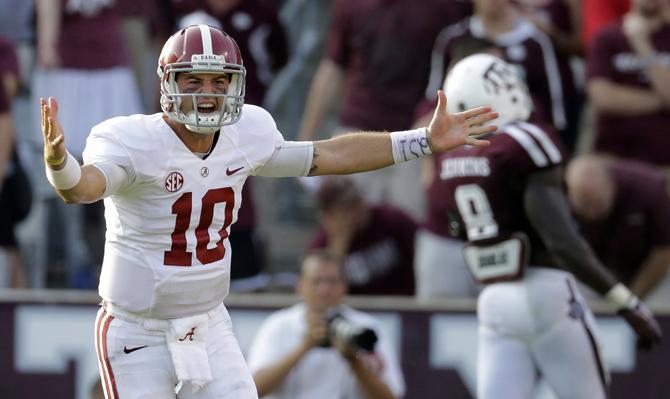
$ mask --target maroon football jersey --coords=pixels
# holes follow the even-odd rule
[[[58,48],[62,68],[79,69],[94,69],[109,68],[127,65],[127,61],[121,25],[121,19],[114,4],[104,1],[91,0],[87,2],[64,1],[58,44]]]
[[[634,161],[618,161],[609,168],[615,181],[616,194],[612,210],[605,219],[597,221],[580,221],[582,233],[589,242],[600,260],[625,284],[629,284],[653,248],[670,245],[670,199],[667,193],[667,183],[665,174],[650,166]]]
[[[423,98],[423,91],[426,86],[430,67],[431,46],[441,28],[464,17],[471,7],[467,2],[436,0],[422,0],[418,3],[413,0],[335,0],[331,15],[331,26],[327,37],[326,56],[346,70],[346,76],[340,121],[341,125],[366,130],[403,130],[411,127],[415,105]]]
[[[415,221],[402,211],[393,207],[379,205],[371,207],[371,220],[367,227],[355,234],[345,261],[345,267],[349,288],[349,293],[357,295],[414,295],[415,284],[413,264],[415,235],[418,227]],[[320,229],[310,244],[310,248],[325,248],[328,244],[328,236],[324,230]]]
[[[644,115],[632,116],[599,113],[597,117],[595,150],[630,158],[665,166],[670,165],[670,136],[668,132],[670,124],[670,113],[668,109]],[[632,49],[622,29],[621,20],[602,30],[596,37],[589,52],[587,66],[587,79],[603,78],[615,83],[632,87],[649,89],[651,87],[646,71],[649,60],[641,59]],[[667,24],[652,34],[651,40],[657,52],[656,57],[670,67],[670,24]]]
[[[558,61],[554,48],[548,36],[536,29],[530,21],[525,20],[521,21],[509,32],[499,37],[494,46],[500,50],[500,56],[513,65],[518,66],[527,84],[535,106],[533,119],[551,124],[559,130],[566,128],[567,121],[566,117],[564,95],[565,88],[561,74],[561,65]],[[437,90],[442,88],[447,69],[452,64],[452,54],[455,48],[466,38],[485,38],[486,34],[478,17],[469,17],[452,26],[445,28],[439,35],[435,43],[429,83],[425,95],[425,100],[420,104],[416,114],[421,115],[432,110],[435,102],[435,94]]]
[[[531,173],[561,164],[564,156],[556,133],[522,121],[506,125],[489,138],[491,145],[486,147],[468,146],[434,156],[436,168],[434,177],[428,192],[428,215],[427,228],[437,234],[475,242],[497,241],[509,238],[514,232],[526,233],[534,248],[545,248],[525,214],[523,197],[526,177]]]

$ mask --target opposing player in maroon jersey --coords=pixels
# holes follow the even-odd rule
[[[465,260],[473,276],[485,286],[478,299],[479,341],[477,397],[481,399],[530,398],[538,373],[543,376],[559,397],[594,399],[607,397],[608,374],[601,360],[597,337],[594,331],[594,318],[578,290],[574,276],[590,286],[619,308],[619,312],[635,331],[641,344],[647,348],[660,341],[661,331],[653,315],[641,301],[604,269],[575,228],[561,184],[563,155],[554,132],[526,121],[530,113],[530,100],[524,85],[511,66],[495,56],[480,54],[466,58],[453,67],[444,83],[451,111],[490,103],[499,113],[499,130],[487,138],[492,144],[487,147],[465,147],[437,156],[437,169],[431,190],[441,195],[431,197],[431,216],[449,228],[446,234],[468,242],[464,250]]]

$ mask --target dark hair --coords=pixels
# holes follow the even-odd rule
[[[300,271],[303,275],[303,267],[308,260],[313,258],[321,262],[326,263],[331,263],[335,264],[340,268],[341,274],[344,280],[344,259],[340,256],[333,253],[325,249],[313,249],[305,253],[301,259],[300,266]]]
[[[352,181],[349,178],[341,176],[326,176],[322,181],[316,194],[317,206],[322,211],[328,210],[337,205],[346,204],[351,204],[362,199],[359,191]]]

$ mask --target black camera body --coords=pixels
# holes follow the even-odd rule
[[[326,313],[326,318],[328,326],[329,338],[322,346],[327,347],[331,346],[330,339],[336,339],[346,343],[357,350],[368,352],[373,352],[378,338],[376,332],[370,328],[358,325],[345,318],[338,309],[333,309]]]

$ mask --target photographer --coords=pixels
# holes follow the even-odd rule
[[[371,316],[341,304],[346,292],[346,284],[343,276],[341,259],[326,252],[310,252],[303,260],[297,290],[303,301],[291,307],[277,311],[266,319],[256,335],[248,357],[248,362],[260,397],[270,398],[318,398],[322,399],[357,398],[400,398],[404,395],[405,386],[397,358],[375,319]],[[363,343],[358,338],[375,335],[379,338],[371,351],[363,349],[374,340]],[[354,332],[353,337],[347,331]]]

